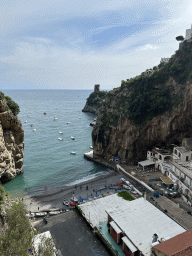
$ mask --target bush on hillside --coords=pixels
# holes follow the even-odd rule
[[[19,114],[20,110],[18,104],[13,101],[9,96],[6,96],[4,97],[9,108],[15,117],[16,116]]]
[[[17,202],[19,203],[13,203],[13,204],[12,208],[8,209],[7,212],[6,218],[7,228],[4,232],[4,234],[1,234],[0,241],[0,255],[3,256],[20,255],[24,256],[28,256],[29,255],[28,250],[32,243],[32,231],[31,226],[29,220],[26,216],[26,210],[24,205],[22,201]]]

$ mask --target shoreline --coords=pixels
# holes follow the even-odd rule
[[[103,174],[90,180],[85,181],[76,185],[69,186],[66,186],[54,193],[45,194],[39,195],[34,195],[26,194],[23,198],[28,211],[34,212],[38,210],[38,206],[39,207],[39,211],[45,209],[61,208],[64,206],[63,203],[63,199],[65,198],[70,202],[73,195],[77,198],[82,197],[89,197],[96,194],[93,190],[98,190],[102,187],[110,185],[120,181],[120,177],[121,178],[125,176],[112,170],[106,173],[108,174]],[[86,188],[88,185],[88,191]],[[100,193],[98,192],[98,194],[102,194]],[[106,192],[108,191],[103,191]]]

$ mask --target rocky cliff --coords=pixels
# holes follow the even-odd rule
[[[127,81],[122,81],[121,87],[115,89],[107,94],[104,102],[100,108],[100,112],[95,126],[92,133],[94,156],[110,158],[116,156],[120,157],[122,162],[136,162],[140,160],[146,159],[146,151],[154,146],[164,147],[169,146],[173,143],[179,145],[184,137],[192,137],[192,43],[184,42],[181,50],[176,51],[169,62],[160,66],[152,75],[142,75]]]
[[[99,109],[102,105],[103,101],[105,101],[105,97],[107,93],[108,92],[102,91],[98,91],[100,90],[92,92],[88,98],[87,99],[86,104],[83,109],[82,112],[87,112],[92,113],[98,115],[99,113]]]
[[[0,181],[3,183],[14,178],[14,177],[24,171],[22,167],[23,165],[24,143],[24,132],[22,128],[22,125],[20,121],[12,112],[4,99],[0,99]]]

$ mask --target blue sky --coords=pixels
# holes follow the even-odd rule
[[[175,39],[176,36],[181,35],[185,36],[185,30],[191,27],[192,20],[191,16],[192,10],[192,5],[189,0],[163,0],[149,1],[100,0],[94,1],[86,0],[0,0],[0,10],[1,14],[0,21],[1,26],[0,49],[1,56],[0,63],[0,89],[93,89],[94,84],[100,84],[102,89],[109,90],[119,86],[121,81],[137,75],[149,68],[159,64],[161,57],[170,57],[178,48],[178,43]]]

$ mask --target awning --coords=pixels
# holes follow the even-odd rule
[[[120,234],[122,231],[116,224],[113,220],[112,222],[110,222],[111,227],[114,229],[117,234]]]
[[[131,242],[127,237],[123,237],[122,239],[123,241],[131,251],[132,253],[137,251],[137,249]]]
[[[159,178],[163,181],[161,182],[165,183],[166,185],[170,184],[174,184],[174,183],[169,177],[165,176]]]
[[[147,160],[143,161],[137,163],[143,167],[150,166],[151,165],[155,165],[155,162],[150,160]]]

